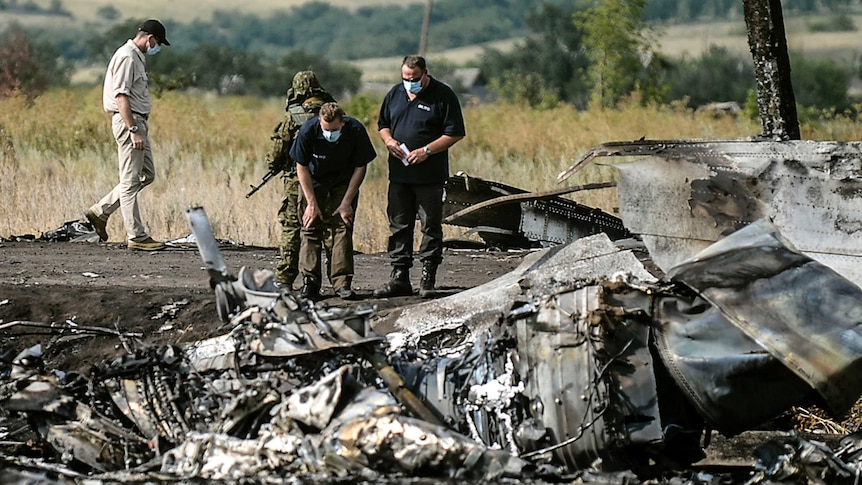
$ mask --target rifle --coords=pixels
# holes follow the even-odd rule
[[[280,168],[271,168],[262,178],[260,184],[256,185],[258,186],[251,185],[251,190],[246,196],[246,198],[250,198],[253,195],[265,185],[271,179],[283,170]]]

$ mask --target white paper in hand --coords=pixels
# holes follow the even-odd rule
[[[410,151],[404,143],[403,142],[400,146],[400,147],[404,155],[401,160],[404,165],[407,166],[409,165],[408,156],[410,152]]]

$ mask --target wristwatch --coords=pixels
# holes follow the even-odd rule
[[[432,153],[432,151],[429,146],[426,145],[424,148],[424,153],[427,155],[431,155]]]
[[[133,133],[137,133],[139,129],[138,125],[134,125],[129,128],[129,132]]]

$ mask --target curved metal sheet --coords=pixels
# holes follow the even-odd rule
[[[616,165],[620,172],[619,193],[620,214],[626,227],[632,232],[640,235],[657,265],[665,271],[725,236],[761,218],[769,218],[795,246],[812,258],[828,266],[857,284],[862,280],[862,142],[774,141],[725,140],[708,142],[663,142],[653,157]]]
[[[824,265],[809,258],[794,248],[783,238],[774,225],[765,220],[760,220],[725,238],[669,272],[670,277],[695,289],[722,312],[729,320],[820,393],[834,415],[844,415],[862,394],[862,289]]]

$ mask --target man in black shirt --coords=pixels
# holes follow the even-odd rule
[[[412,55],[404,58],[401,66],[402,82],[392,87],[384,99],[378,118],[378,131],[388,150],[389,181],[387,213],[390,226],[388,251],[393,269],[390,281],[373,293],[378,297],[406,296],[413,294],[408,272],[413,263],[413,235],[417,214],[421,223],[422,239],[418,255],[423,268],[419,294],[423,297],[433,296],[437,269],[442,261],[443,245],[443,201],[449,173],[448,149],[466,135],[460,103],[451,87],[429,76],[424,57]]]
[[[359,188],[365,177],[367,165],[377,156],[365,128],[358,120],[345,115],[343,110],[337,103],[331,102],[322,106],[318,117],[312,118],[302,125],[290,150],[290,156],[297,164],[297,176],[301,189],[299,208],[302,224],[299,268],[303,278],[302,297],[313,299],[319,297],[321,284],[321,252],[325,237],[331,232],[332,240],[331,258],[327,259],[327,271],[331,284],[342,299],[352,299],[356,296],[351,287],[354,272],[353,249],[353,226],[358,199]]]

